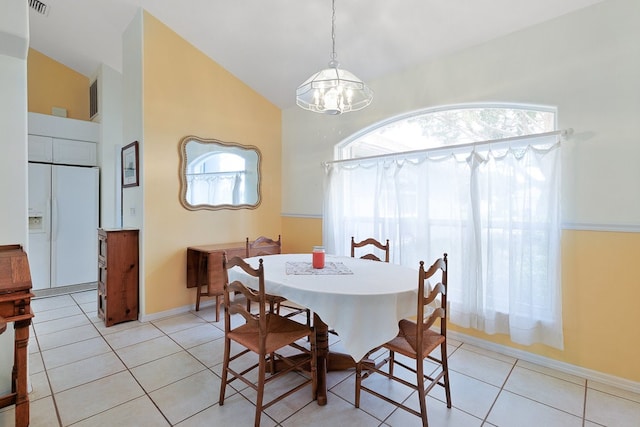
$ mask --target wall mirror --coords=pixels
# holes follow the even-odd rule
[[[193,210],[207,209],[211,210],[228,209],[253,209],[260,205],[261,199],[260,183],[261,163],[261,153],[257,147],[230,142],[225,142],[213,139],[205,139],[194,136],[187,136],[180,141],[180,175],[181,185],[180,202],[186,209]]]

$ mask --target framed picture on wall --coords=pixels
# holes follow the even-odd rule
[[[138,141],[135,141],[122,148],[121,154],[122,158],[121,160],[122,164],[122,188],[138,186],[139,184],[139,171],[138,148]]]

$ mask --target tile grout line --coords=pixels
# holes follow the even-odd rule
[[[587,385],[587,381],[585,378],[584,383],[584,394],[583,407],[582,426],[584,427],[586,423],[586,413],[587,397],[588,389]]]
[[[482,425],[489,424],[488,418],[495,406],[501,394],[504,390],[504,388],[517,363],[518,359],[515,359],[508,373],[499,389],[499,390],[493,402],[489,408],[485,416],[482,420]]]
[[[43,371],[45,375],[49,389],[50,394],[53,404],[59,426],[63,426],[55,394],[50,379],[48,370],[45,364],[44,359],[35,327],[33,327],[33,336],[36,342],[38,350],[38,355],[42,362]],[[29,399],[29,405],[31,405],[31,399]]]

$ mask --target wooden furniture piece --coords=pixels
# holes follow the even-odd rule
[[[267,255],[281,254],[281,237],[279,234],[277,241],[264,236],[261,236],[251,242],[247,236],[246,240],[246,258]],[[285,317],[293,317],[299,314],[306,313],[306,325],[311,327],[311,314],[309,309],[287,300],[283,297],[271,295],[266,295],[271,308],[280,314],[282,306],[288,310]]]
[[[254,240],[255,241],[250,241],[248,237],[246,239],[246,253],[245,257],[249,257],[265,255],[280,254],[281,252],[281,236],[279,235],[277,241],[267,237],[261,236]]]
[[[138,319],[139,269],[139,231],[135,229],[98,229],[98,316],[103,319],[107,327],[122,322]]]
[[[360,404],[360,391],[364,390],[421,418],[423,427],[428,427],[426,395],[437,384],[445,389],[447,407],[451,409],[451,400],[447,356],[446,328],[447,308],[447,253],[439,259],[425,271],[423,261],[420,262],[417,298],[417,321],[410,319],[404,319],[399,322],[400,331],[395,338],[368,353],[366,357],[382,348],[388,350],[388,356],[373,366],[369,366],[364,374],[362,363],[358,363],[356,367],[355,400],[356,409]],[[413,389],[417,390],[420,408],[419,412],[381,393],[363,385],[362,381],[374,373],[378,373]],[[407,375],[394,375],[395,364],[417,375],[414,382],[406,380]],[[439,281],[431,289],[427,283],[428,295],[425,297],[425,281],[435,276],[438,272],[442,275]],[[426,376],[424,371],[424,358],[438,365],[438,369]],[[414,360],[415,365],[411,366],[403,360],[395,360],[396,353]],[[436,320],[440,320],[439,331],[430,330]],[[440,354],[436,356],[431,354],[439,348]],[[381,370],[383,366],[388,364],[388,371]],[[437,308],[431,306],[435,301]]]
[[[247,252],[246,257],[248,258],[256,256],[275,255],[282,253],[282,239],[280,235],[278,235],[278,240],[274,240],[268,237],[262,236],[258,237],[255,241],[250,241],[248,236],[246,240]],[[297,314],[307,312],[307,325],[311,327],[311,313],[304,307],[298,306],[292,303],[287,303],[287,299],[279,296],[266,294],[266,296],[270,309],[275,311],[280,315],[280,308],[285,307],[290,310],[286,317],[292,317]],[[247,310],[251,311],[251,301],[247,301]]]
[[[31,292],[32,285],[28,259],[26,254],[20,245],[6,245],[0,247],[0,333],[4,332],[7,323],[13,322],[15,331],[14,340],[14,362],[11,383],[11,393],[0,397],[0,408],[15,404],[15,427],[24,427],[29,425],[29,400],[27,386],[27,350],[29,338],[29,328],[33,315],[30,305],[31,298],[34,296]]]
[[[264,268],[261,259],[256,270],[239,257],[235,257],[228,260],[223,256],[223,269],[225,277],[224,295],[225,313],[225,344],[219,402],[221,407],[224,403],[226,385],[238,379],[256,391],[256,409],[254,425],[258,427],[263,410],[309,384],[312,384],[312,396],[316,397],[317,380],[315,335],[312,328],[266,310],[267,301],[265,293]],[[274,397],[268,403],[263,403],[265,385],[294,370],[302,372],[307,376],[306,380]],[[256,290],[250,289],[237,279],[229,284],[227,270],[236,266],[259,282]],[[237,368],[231,368],[229,363],[249,352],[257,353],[259,361],[249,368],[242,361]],[[231,301],[230,296],[237,293],[244,295],[246,299],[257,303],[259,310],[257,314],[253,314],[247,310],[245,305],[237,301]],[[291,347],[304,356],[295,359],[282,355],[279,350]],[[245,376],[258,367],[258,380],[256,385]],[[235,321],[232,329],[231,317],[235,314],[240,314],[247,322],[240,325]],[[231,355],[231,344],[232,340],[244,348]],[[275,371],[275,360],[281,360],[287,368]],[[305,338],[310,341],[310,350],[296,342]],[[267,363],[271,368],[271,375],[266,379]],[[311,367],[306,370],[305,365]]]
[[[324,406],[327,402],[327,388],[326,377],[327,371],[355,368],[355,361],[362,359],[370,349],[383,344],[397,335],[399,320],[416,314],[415,298],[417,269],[391,263],[377,262],[342,256],[327,255],[325,267],[322,271],[306,271],[299,275],[289,269],[291,265],[306,265],[311,270],[311,253],[271,255],[263,258],[265,273],[265,292],[284,297],[311,310],[314,314],[313,327],[316,333],[318,382],[317,403]],[[331,325],[340,335],[345,353],[329,351],[327,324]],[[256,290],[259,282],[241,270],[233,268],[228,271],[230,281],[237,279]],[[261,257],[255,257],[245,260],[256,269]],[[334,267],[343,267],[344,274],[336,273]]]
[[[368,238],[364,240],[359,242],[355,242],[353,235],[351,241],[351,257],[355,257],[355,249],[365,247],[370,245],[380,250],[384,251],[385,255],[385,262],[389,263],[389,240],[387,239],[385,245],[373,238]],[[378,261],[382,261],[379,257],[373,253],[368,253],[359,257],[363,259],[368,259]]]
[[[187,288],[196,287],[196,301],[195,310],[199,311],[201,297],[215,297],[216,322],[219,322],[219,307],[223,302],[222,298],[223,294],[224,276],[221,268],[223,254],[226,253],[228,258],[236,256],[242,257],[246,257],[246,246],[245,242],[217,244],[187,247],[187,276],[186,278]]]
[[[386,245],[384,245],[375,239],[369,238],[359,242],[355,242],[353,235],[351,238],[351,257],[355,259],[356,248],[365,248],[365,252],[368,248],[365,247],[372,246],[380,250],[384,251],[385,255],[384,259],[388,264],[389,260],[389,249],[390,247],[388,238],[386,241]],[[358,257],[361,259],[366,259],[376,261],[382,261],[378,256],[371,252],[370,252]],[[337,335],[336,331],[333,329],[329,329],[329,333]],[[375,249],[369,249],[372,251]]]

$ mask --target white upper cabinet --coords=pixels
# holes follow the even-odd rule
[[[53,138],[45,136],[35,135],[28,134],[28,160],[32,161],[49,163],[53,163]]]
[[[34,113],[29,113],[28,130],[28,161],[71,165],[92,166],[97,166],[97,143],[99,139],[99,124],[90,122]]]
[[[58,164],[63,164],[89,166],[96,166],[97,162],[97,150],[96,143],[92,142],[73,140],[69,140],[53,138],[53,163]]]

